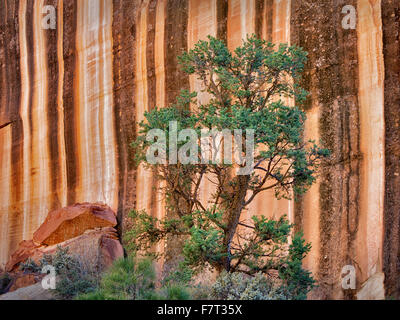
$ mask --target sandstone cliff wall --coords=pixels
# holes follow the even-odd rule
[[[120,222],[130,208],[146,209],[158,217],[164,216],[163,199],[154,191],[159,182],[143,168],[134,169],[129,144],[137,134],[133,122],[142,119],[145,110],[168,105],[182,88],[197,90],[200,83],[179,71],[176,56],[210,34],[225,40],[230,48],[235,48],[247,33],[253,33],[275,43],[285,42],[302,46],[310,54],[303,85],[311,94],[306,106],[307,115],[306,138],[322,139],[332,151],[332,157],[323,167],[319,181],[299,203],[275,200],[272,194],[263,194],[251,207],[251,212],[275,216],[286,214],[314,245],[304,267],[312,271],[321,286],[313,294],[313,298],[355,298],[361,287],[371,289],[359,291],[358,298],[381,298],[384,287],[388,296],[400,296],[399,278],[400,148],[399,34],[400,4],[397,0],[134,0],[2,0],[0,7],[0,264],[4,264],[22,239],[30,239],[50,210],[79,202],[105,202],[117,211]],[[357,273],[357,290],[341,290],[341,271],[344,265],[354,265]],[[50,4],[56,9],[57,25],[55,30],[41,28],[42,8]],[[342,7],[353,4],[357,11],[357,29],[342,28]],[[202,190],[203,198],[209,194],[211,186],[204,183]],[[158,246],[158,250],[168,250],[168,244]]]

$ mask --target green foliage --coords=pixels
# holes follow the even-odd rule
[[[95,300],[99,299],[104,300],[140,300],[150,298],[154,293],[154,288],[155,274],[149,259],[145,259],[138,262],[135,258],[118,259],[101,279],[99,287],[92,293],[79,297],[79,299],[90,300]]]
[[[135,150],[136,164],[145,163],[163,183],[161,190],[166,196],[169,218],[159,220],[143,212],[131,212],[132,228],[126,233],[125,242],[133,250],[149,251],[153,245],[170,235],[181,236],[184,240],[182,270],[190,269],[194,274],[209,266],[219,271],[239,272],[251,275],[266,273],[271,269],[278,270],[281,279],[287,286],[288,294],[294,298],[304,298],[314,281],[309,273],[302,269],[301,262],[311,247],[298,235],[294,236],[293,243],[289,245],[288,240],[293,228],[285,217],[275,220],[266,218],[260,211],[248,221],[241,220],[242,214],[257,196],[268,190],[272,190],[278,199],[296,197],[306,192],[315,180],[321,160],[329,155],[329,151],[321,148],[313,141],[303,141],[306,116],[299,106],[288,105],[289,98],[298,103],[303,102],[308,93],[299,86],[307,55],[301,48],[284,44],[277,46],[251,35],[234,52],[230,52],[224,42],[212,37],[200,42],[178,59],[184,71],[197,77],[210,98],[206,103],[198,103],[196,93],[182,91],[175,104],[162,109],[156,108],[145,114],[145,120],[140,123],[141,129],[137,138],[132,144]],[[249,175],[238,175],[229,163],[201,162],[200,141],[196,141],[200,164],[168,164],[172,147],[168,139],[181,129],[194,129],[199,134],[203,129],[230,130],[242,130],[242,142],[246,139],[246,129],[254,130],[254,170]],[[146,137],[153,128],[165,132],[165,156],[168,163],[147,164],[146,156],[154,142]],[[199,192],[202,182],[207,179],[214,185],[215,192],[206,200],[201,198]],[[248,165],[247,160],[237,166],[242,168]],[[180,141],[177,149],[185,145],[187,141]],[[176,128],[169,126],[172,121],[176,122]],[[242,151],[241,158],[246,159],[246,153]]]
[[[40,273],[45,265],[50,265],[54,267],[57,275],[56,284],[56,292],[62,299],[72,299],[78,294],[91,292],[97,287],[98,276],[96,270],[89,266],[79,257],[70,255],[68,247],[64,248],[58,246],[54,255],[45,254],[40,260],[38,264],[30,258],[25,262],[21,264],[20,269],[25,272]]]
[[[265,277],[262,273],[257,273],[254,277],[248,276],[242,273],[231,273],[223,272],[212,286],[211,295],[211,299],[224,300],[288,300],[288,298],[280,288],[270,280]]]
[[[130,256],[126,258],[117,260],[113,265],[103,276],[97,289],[90,293],[78,296],[77,299],[82,300],[159,300],[163,299],[170,300],[186,300],[190,298],[189,292],[183,284],[171,282],[156,290],[156,278],[153,266],[153,261],[150,257],[140,259]]]
[[[304,240],[301,233],[297,233],[294,237],[290,246],[288,255],[285,259],[285,263],[279,268],[279,273],[285,284],[284,288],[293,299],[298,300],[306,299],[307,294],[314,286],[315,282],[310,273],[302,268],[302,261],[311,248],[311,245]]]
[[[163,282],[163,284],[177,283],[190,284],[195,274],[195,272],[194,268],[192,268],[183,260],[184,261],[180,261],[176,267],[170,271],[170,273],[164,277]]]
[[[191,300],[192,298],[190,291],[187,285],[185,285],[181,283],[173,283],[165,286],[160,289],[158,298],[162,300]]]
[[[200,283],[198,284],[192,284],[188,289],[190,293],[191,299],[192,300],[210,300],[212,299],[211,294],[211,286],[208,284]]]
[[[57,275],[56,290],[58,295],[65,299],[73,299],[76,295],[93,291],[97,285],[98,277],[96,270],[94,270],[92,266],[87,265],[85,261],[81,257],[70,255],[68,247],[64,248],[58,247],[56,253],[53,255],[44,255],[40,262],[41,266],[50,265],[54,266]]]
[[[40,273],[42,269],[42,267],[35,262],[35,261],[30,258],[28,258],[25,262],[21,263],[19,267],[21,271],[22,271],[26,273]]]

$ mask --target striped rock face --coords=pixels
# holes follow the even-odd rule
[[[177,56],[208,35],[213,35],[227,42],[230,49],[237,47],[246,35],[252,32],[271,42],[297,44],[310,53],[303,84],[310,93],[305,109],[308,115],[305,138],[322,139],[333,155],[323,167],[318,181],[299,202],[276,200],[271,192],[260,195],[245,214],[261,213],[275,218],[285,213],[313,246],[304,264],[319,282],[319,288],[312,293],[312,298],[360,299],[378,299],[386,296],[399,297],[400,251],[400,43],[400,2],[392,0],[340,0],[334,1],[290,0],[4,0],[0,4],[0,266],[5,264],[20,241],[30,239],[50,211],[80,202],[103,202],[116,211],[121,222],[131,208],[143,209],[160,218],[164,215],[164,199],[156,192],[159,182],[144,167],[134,168],[132,151],[129,145],[137,133],[134,123],[143,119],[145,111],[171,104],[181,89],[200,90],[197,78],[184,75],[177,65]],[[344,290],[342,286],[342,269],[347,265],[355,266],[357,290]],[[354,7],[357,17],[355,29],[343,29],[342,21],[346,14],[341,11],[346,4]],[[54,13],[56,24],[55,29],[43,27],[43,18]],[[205,198],[212,192],[212,185],[203,183],[200,194]],[[159,245],[157,250],[174,251],[167,242]],[[198,99],[205,102],[209,97],[203,92]]]

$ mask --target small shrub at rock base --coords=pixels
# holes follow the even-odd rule
[[[62,249],[64,248],[59,247],[54,256],[44,256],[41,261],[42,266],[48,264],[54,266],[57,274],[57,280],[56,291],[63,299],[71,299],[79,294],[91,292],[96,288],[98,281],[98,274],[96,271],[94,266],[89,266],[84,260],[79,257],[68,254],[68,248]]]
[[[72,299],[77,295],[94,291],[97,286],[98,280],[98,274],[93,266],[86,264],[82,258],[75,256],[69,254],[69,248],[57,247],[57,250],[54,255],[45,254],[39,261],[39,264],[29,258],[28,260],[21,264],[20,269],[24,272],[36,273],[40,274],[44,266],[50,265],[54,267],[57,275],[55,292],[63,299]]]
[[[128,258],[117,260],[113,265],[103,276],[97,289],[93,292],[86,295],[79,296],[78,299],[83,300],[141,300],[151,298],[154,293],[155,273],[151,265],[151,261],[147,258],[138,262],[135,258],[129,257]]]
[[[30,258],[28,258],[25,262],[21,263],[20,267],[21,268],[19,269],[25,273],[40,273],[42,269],[41,265],[37,264],[35,261]]]
[[[191,298],[188,290],[184,285],[170,282],[159,289],[156,288],[156,274],[154,268],[152,258],[145,258],[139,259],[132,256],[123,259],[117,260],[113,265],[103,276],[98,287],[95,291],[88,294],[84,294],[77,297],[80,300],[170,300],[186,300]]]
[[[148,257],[139,259],[134,256],[129,257],[115,261],[110,269],[104,273],[95,291],[78,295],[75,299],[82,300],[202,300],[214,299],[219,300],[289,300],[302,298],[303,289],[301,281],[293,281],[289,283],[281,278],[273,280],[260,272],[254,275],[248,275],[242,272],[222,272],[213,284],[205,285],[201,283],[194,284],[193,280],[178,279],[177,275],[187,274],[182,270],[175,271],[161,280],[161,287],[156,288],[156,275],[152,258]],[[298,266],[287,265],[285,272],[291,272],[298,277]]]
[[[211,298],[218,300],[288,300],[288,297],[283,293],[281,289],[270,280],[265,277],[262,273],[258,273],[254,276],[248,276],[242,273],[237,272],[235,273],[229,273],[224,271],[218,278],[211,288]]]
[[[186,285],[178,283],[172,283],[174,284],[170,284],[163,287],[159,290],[158,297],[157,296],[154,298],[158,298],[164,300],[188,300],[193,299],[190,292],[188,287]]]

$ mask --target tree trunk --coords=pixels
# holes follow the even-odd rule
[[[231,244],[237,229],[242,211],[243,211],[246,197],[250,180],[250,176],[247,175],[243,176],[236,176],[234,185],[232,189],[229,193],[233,195],[230,202],[224,207],[227,213],[226,219],[226,223],[228,227],[225,233],[224,242],[223,241],[224,250],[227,254],[227,256],[223,261],[223,267],[228,273],[231,269]]]

